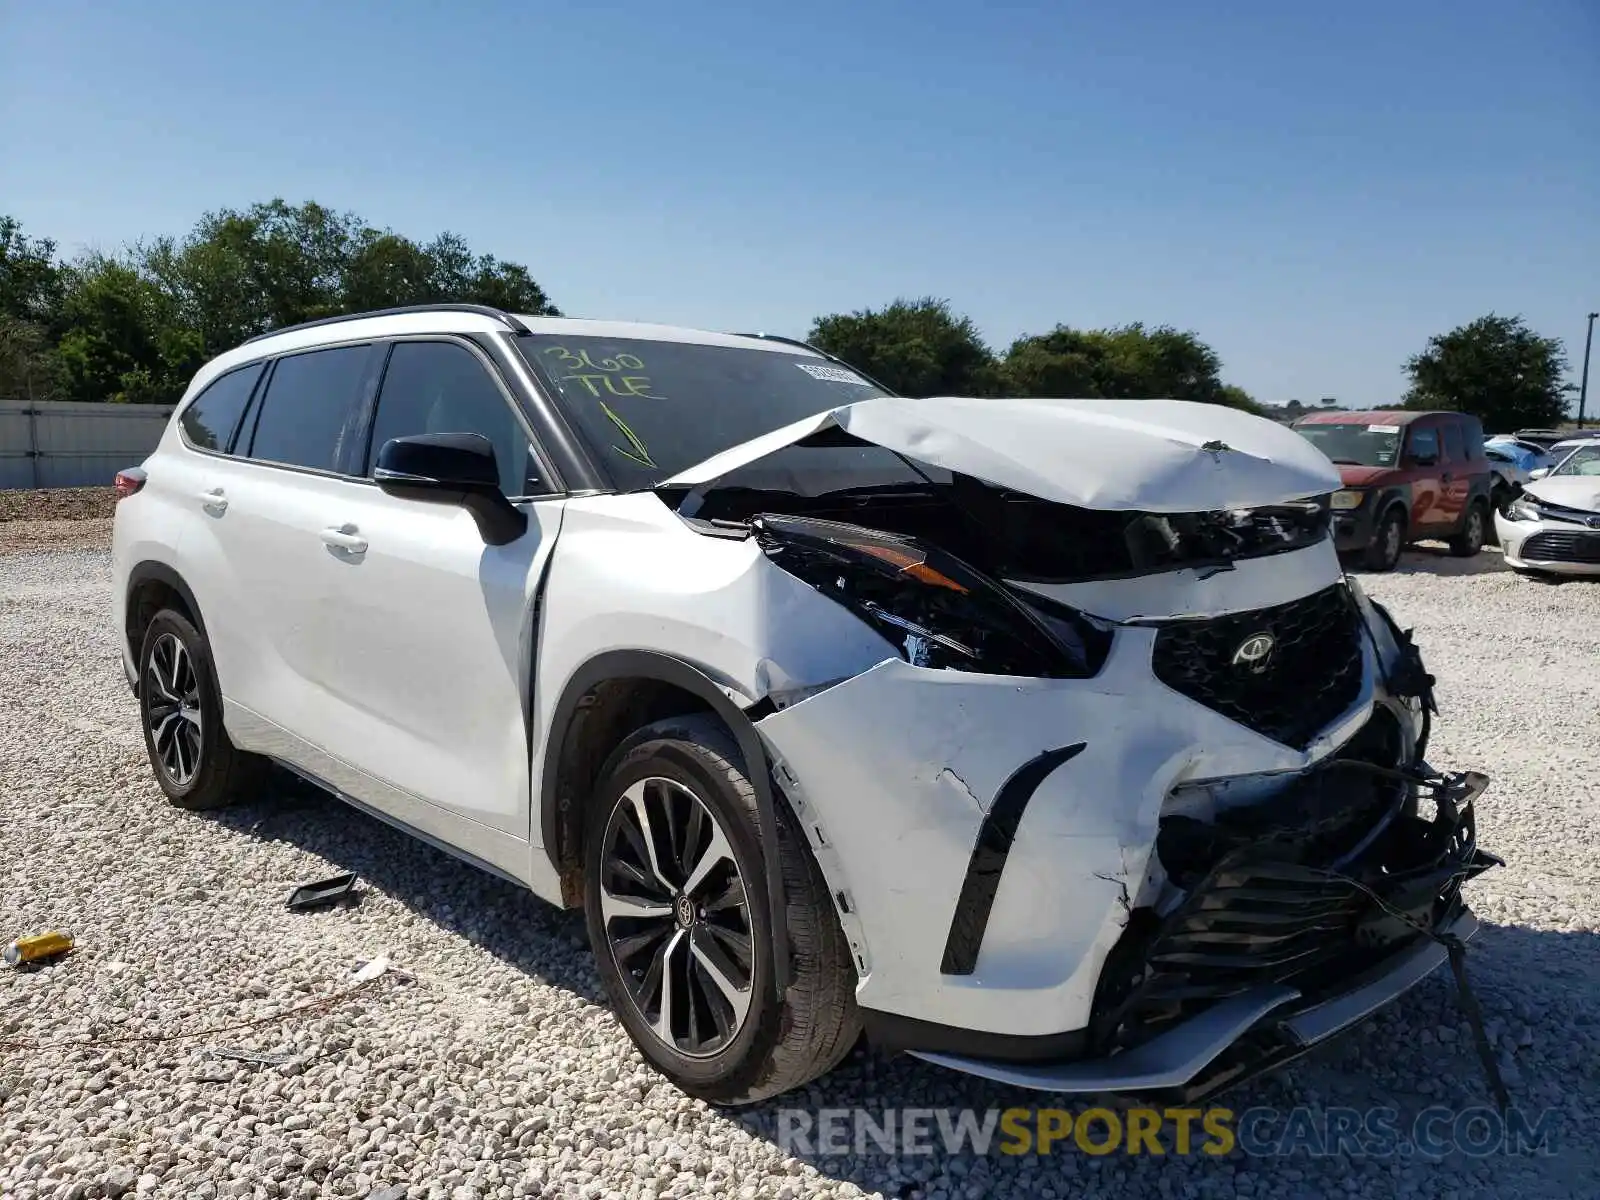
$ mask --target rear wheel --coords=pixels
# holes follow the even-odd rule
[[[628,738],[603,770],[585,836],[586,918],[601,977],[617,1015],[645,1057],[684,1091],[714,1103],[748,1105],[823,1075],[847,1054],[859,1035],[860,1019],[854,1001],[855,971],[826,883],[781,801],[776,833],[790,953],[790,984],[781,1001],[774,993],[772,924],[755,794],[734,738],[715,717],[694,715],[653,723]]]
[[[1383,572],[1392,570],[1398,563],[1405,540],[1405,517],[1399,507],[1393,507],[1381,518],[1363,557],[1364,564],[1369,570]]]
[[[223,726],[221,698],[207,641],[184,614],[166,608],[156,614],[145,631],[139,655],[139,699],[148,755],[160,787],[174,805],[188,810],[206,810],[251,797],[265,775],[265,760],[234,748]]]
[[[1486,508],[1482,501],[1475,501],[1470,505],[1464,518],[1461,530],[1456,536],[1450,539],[1448,544],[1452,554],[1458,557],[1471,557],[1477,555],[1485,544],[1487,523]]]

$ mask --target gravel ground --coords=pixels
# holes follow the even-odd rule
[[[1496,776],[1480,815],[1481,841],[1510,861],[1469,888],[1485,927],[1468,962],[1517,1105],[1558,1111],[1557,1154],[1421,1160],[1414,1157],[1091,1157],[1072,1151],[1048,1156],[789,1157],[776,1143],[777,1105],[729,1115],[683,1096],[647,1070],[602,1002],[578,920],[330,801],[290,788],[260,805],[203,816],[169,809],[153,782],[107,620],[109,560],[103,546],[0,554],[0,894],[0,931],[72,930],[78,950],[44,969],[0,972],[0,1043],[92,1040],[92,1046],[0,1050],[0,1196],[318,1196],[923,1196],[1599,1196],[1600,1162],[1585,1135],[1600,1127],[1600,884],[1595,747],[1600,745],[1600,584],[1547,585],[1510,576],[1493,553],[1468,562],[1409,553],[1400,572],[1366,581],[1424,641],[1444,709],[1431,756],[1439,765],[1481,767]],[[1231,1107],[1471,1107],[1489,1099],[1449,981],[1437,975],[1363,1029],[1226,1098]],[[1013,1107],[1052,1102],[906,1060],[858,1053],[826,1081],[779,1104],[807,1108]],[[290,915],[281,902],[292,884],[350,868],[363,877],[360,904],[314,915]],[[365,986],[352,987],[351,971],[382,954],[394,967]],[[222,1048],[287,1056],[281,1064],[249,1064],[212,1054]]]

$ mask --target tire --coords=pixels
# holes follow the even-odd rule
[[[159,785],[173,805],[188,810],[211,810],[236,801],[253,798],[265,776],[266,760],[235,748],[223,726],[221,696],[208,643],[186,616],[172,609],[163,609],[150,621],[138,656],[140,713],[147,751]]]
[[[1406,520],[1402,510],[1397,505],[1385,513],[1376,527],[1371,541],[1363,553],[1363,564],[1369,570],[1377,572],[1392,571],[1397,564],[1405,542]]]
[[[773,941],[756,796],[736,742],[722,722],[704,713],[655,722],[625,739],[602,770],[585,830],[585,912],[598,970],[614,1010],[645,1058],[683,1091],[714,1104],[741,1105],[759,1102],[826,1074],[854,1047],[862,1024],[854,1001],[855,969],[825,881],[786,805],[777,796],[777,844],[790,954],[790,985],[780,1002],[773,989]],[[644,804],[656,854],[643,847],[636,799]],[[662,1013],[661,974],[674,980],[670,1014]],[[620,911],[628,898],[645,903],[652,915],[635,917]],[[748,957],[738,955],[740,930],[748,932]],[[717,861],[709,870],[693,871],[705,857]],[[719,987],[707,963],[715,963],[725,984]],[[745,1007],[742,1014],[728,997],[737,992]],[[702,810],[699,824],[690,829],[695,804]],[[714,855],[719,834],[729,855]]]
[[[1452,555],[1459,557],[1473,557],[1481,551],[1486,542],[1488,521],[1484,503],[1480,500],[1470,503],[1464,518],[1461,532],[1450,539],[1448,543]]]
[[[1513,497],[1512,486],[1500,480],[1491,493],[1489,504],[1489,515],[1485,518],[1485,545],[1499,545],[1498,533],[1494,523],[1494,514],[1501,512]]]

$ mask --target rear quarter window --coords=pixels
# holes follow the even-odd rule
[[[231,450],[236,430],[265,365],[258,361],[226,373],[209,384],[180,414],[179,423],[184,439],[193,448],[225,454]]]

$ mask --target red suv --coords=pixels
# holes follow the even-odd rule
[[[1474,556],[1482,547],[1490,529],[1492,470],[1484,452],[1482,427],[1477,417],[1455,412],[1374,411],[1315,413],[1294,422],[1294,428],[1325,453],[1340,470],[1343,487],[1333,498],[1335,540],[1338,551],[1360,551],[1367,568],[1386,572],[1394,567],[1405,543],[1425,538],[1445,539],[1456,556]]]

